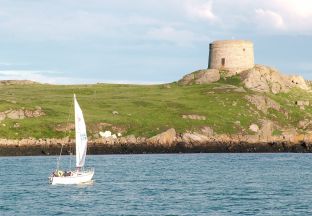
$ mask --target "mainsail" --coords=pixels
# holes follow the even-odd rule
[[[76,166],[77,168],[82,167],[84,166],[87,148],[87,137],[85,121],[84,120],[82,111],[76,99],[76,95],[74,95],[75,118],[75,119],[76,147]]]

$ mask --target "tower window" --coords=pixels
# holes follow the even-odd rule
[[[222,58],[221,61],[222,68],[223,67],[225,66],[225,58]]]

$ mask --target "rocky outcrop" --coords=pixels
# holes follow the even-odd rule
[[[300,120],[298,123],[297,127],[300,129],[306,130],[307,129],[311,129],[312,127],[312,120],[308,119],[303,119],[305,120]]]
[[[232,135],[220,134],[214,134],[210,127],[204,127],[200,130],[196,132],[188,132],[181,134],[177,134],[173,128],[168,130],[149,139],[142,137],[136,137],[132,135],[115,139],[109,138],[99,138],[88,141],[88,154],[118,154],[141,153],[176,153],[183,152],[187,153],[204,152],[312,152],[312,134],[299,134],[293,129],[285,130],[281,135],[275,136],[272,135],[273,127],[273,122],[266,120],[261,120],[261,129],[254,135],[248,135],[236,134]],[[67,137],[62,139],[37,139],[31,138],[18,140],[0,139],[0,156],[19,155],[58,155],[62,146],[64,154],[70,154],[73,150],[74,140]]]
[[[248,95],[244,97],[248,102],[252,104],[259,110],[265,113],[267,113],[268,109],[273,109],[277,111],[281,111],[281,108],[279,104],[273,100],[266,96],[262,95]]]
[[[12,119],[23,119],[25,118],[25,114],[24,110],[11,110],[3,112],[5,113],[7,118]]]
[[[201,84],[206,84],[215,82],[219,80],[220,80],[220,75],[219,70],[213,69],[204,69],[206,70],[202,70],[196,71],[190,74],[185,75],[182,79],[177,82],[182,85]]]
[[[257,133],[259,130],[259,126],[256,124],[252,124],[249,126],[249,130],[251,130],[253,132]]]
[[[266,66],[260,65],[256,65],[255,67],[249,70],[245,71],[240,74],[241,79],[245,86],[245,87],[258,92],[271,92],[275,94],[282,92],[288,92],[291,88],[296,87],[305,90],[310,90],[309,86],[304,79],[300,76],[289,76],[281,74],[278,70]]]
[[[0,143],[1,145],[10,146],[20,146],[39,145],[70,145],[74,143],[74,140],[72,140],[67,137],[59,139],[53,138],[48,138],[38,139],[32,138],[17,140],[4,139],[0,139]]]
[[[0,85],[27,85],[34,84],[38,84],[40,83],[28,80],[1,80],[0,83]]]
[[[16,120],[27,118],[36,118],[45,115],[45,114],[41,107],[37,106],[35,110],[20,109],[16,110],[11,109],[3,112],[0,112],[0,121],[2,121],[6,119],[6,118]]]
[[[206,117],[201,115],[189,114],[191,115],[182,115],[183,120],[184,119],[199,120],[206,120]]]
[[[262,141],[267,142],[271,140],[272,140],[272,136],[274,128],[274,125],[272,121],[268,120],[260,120],[261,124],[261,127],[259,131],[258,132],[259,140]]]
[[[311,86],[309,82],[304,80],[303,76],[289,75],[284,75],[280,72],[274,68],[262,65],[255,65],[255,67],[251,69],[238,73],[245,87],[254,91],[259,92],[271,92],[275,94],[283,92],[288,92],[290,89],[295,87],[304,90],[311,90]],[[178,83],[182,85],[201,84],[206,84],[216,82],[220,80],[221,76],[220,71],[215,69],[205,69],[203,70],[199,70],[189,74],[185,75]],[[229,77],[238,74],[236,73],[226,73],[222,75],[225,77]]]
[[[207,126],[205,126],[200,129],[200,133],[206,136],[211,137],[215,134],[214,133],[213,129]]]
[[[76,124],[72,123],[63,124],[65,123],[56,125],[55,130],[59,132],[64,132],[72,130],[74,130],[75,126],[75,125]]]
[[[232,92],[245,93],[246,91],[243,87],[239,87],[232,85],[226,84],[222,84],[222,85],[214,87],[212,88],[217,92]]]
[[[209,137],[204,135],[200,133],[195,132],[193,133],[184,133],[182,136],[182,142],[194,145],[194,144],[196,145],[204,143],[208,141],[209,141]]]
[[[305,101],[299,100],[300,101],[296,101],[295,104],[299,106],[309,106],[310,102],[309,101]]]
[[[150,144],[157,145],[166,145],[170,146],[175,142],[176,138],[176,133],[175,129],[172,128],[168,130],[149,139],[146,141]]]
[[[5,120],[6,116],[7,115],[3,112],[0,112],[0,122],[4,120]]]
[[[267,66],[261,65],[255,65],[255,67],[251,69],[238,73],[245,87],[254,91],[259,92],[271,92],[275,94],[283,92],[288,92],[290,89],[295,87],[304,90],[311,90],[310,84],[301,76],[289,75],[284,75],[277,70],[273,68]],[[204,70],[199,70],[189,74],[185,75],[178,83],[182,85],[201,84],[206,84],[216,82],[220,80],[221,76],[219,70],[213,69],[206,69]],[[225,78],[234,75],[232,74],[225,74]]]
[[[305,107],[310,105],[310,102],[309,101],[305,101],[299,100],[300,101],[296,101],[295,104],[300,107],[301,110],[305,110]]]

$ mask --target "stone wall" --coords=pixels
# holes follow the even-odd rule
[[[210,44],[209,59],[209,69],[228,70],[231,74],[240,73],[240,72],[254,67],[254,56],[253,43],[249,41],[241,40],[226,40],[222,41],[216,41]]]

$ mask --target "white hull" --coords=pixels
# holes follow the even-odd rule
[[[91,181],[94,174],[94,170],[92,169],[93,170],[81,171],[73,171],[71,176],[63,176],[59,177],[55,176],[50,176],[49,179],[49,183],[53,185],[60,184],[66,185],[75,184],[79,184],[86,183]]]

